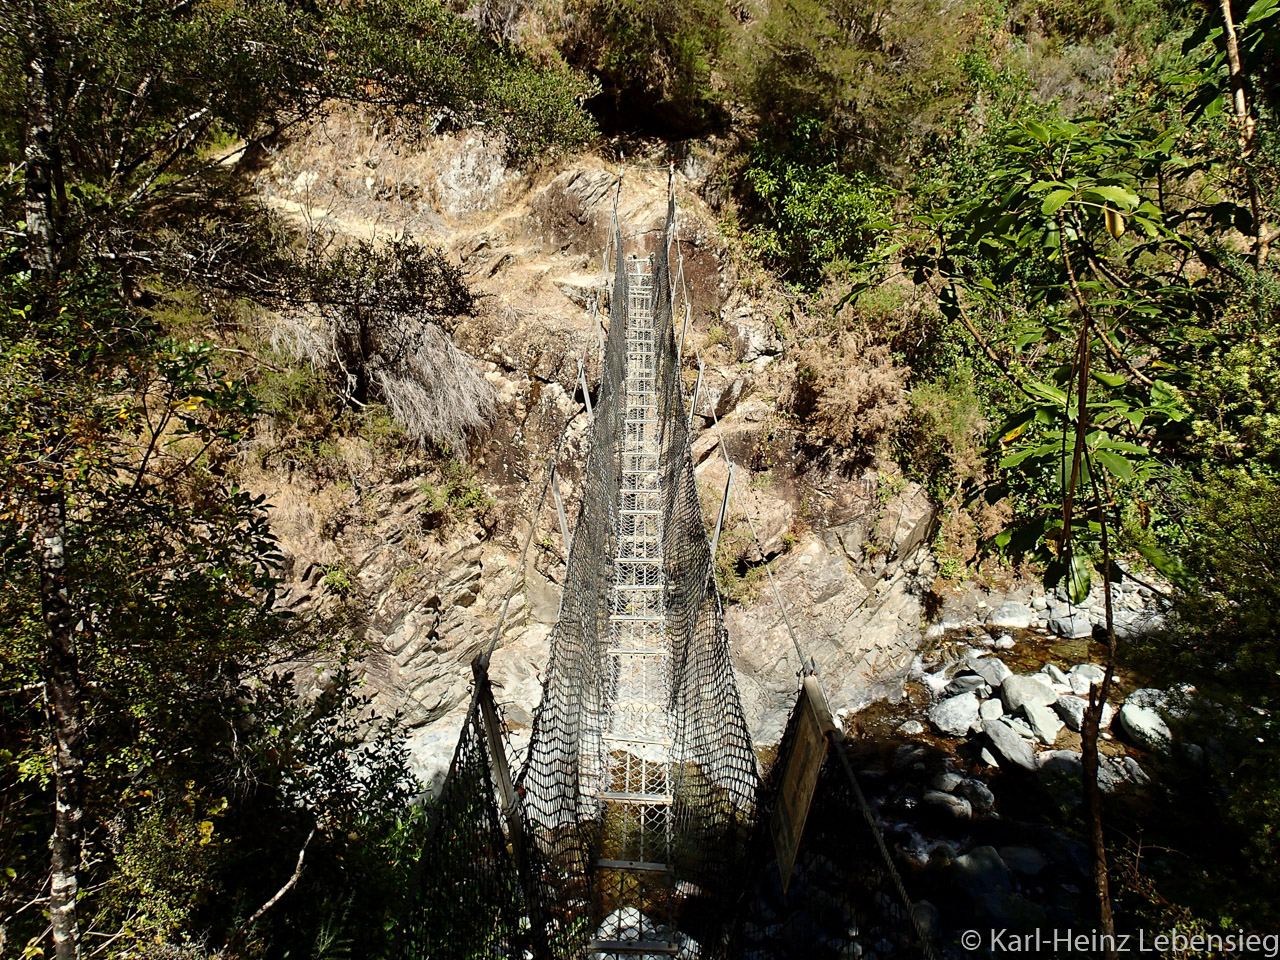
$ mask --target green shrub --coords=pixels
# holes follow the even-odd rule
[[[891,225],[890,189],[863,173],[842,171],[833,151],[821,145],[821,124],[809,118],[797,122],[792,135],[786,142],[762,142],[751,153],[743,178],[748,190],[746,201],[755,213],[744,236],[749,247],[770,265],[783,271],[789,280],[806,289],[817,287],[825,273],[845,274],[853,264],[863,259]]]
[[[605,96],[613,101],[620,126],[631,128],[642,125],[677,134],[700,132],[720,118],[720,96],[712,87],[711,72],[725,38],[725,9],[714,0],[695,0],[677,5],[659,0],[578,0],[568,6],[563,17],[561,49],[571,64],[598,76]]]
[[[444,465],[436,482],[424,478],[419,485],[419,490],[425,499],[419,508],[424,524],[443,539],[456,524],[467,518],[485,513],[496,503],[464,463],[451,458]]]

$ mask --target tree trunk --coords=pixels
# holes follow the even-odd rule
[[[1256,266],[1261,269],[1268,259],[1270,246],[1276,237],[1265,222],[1265,210],[1252,166],[1256,143],[1256,121],[1249,108],[1244,74],[1230,0],[1219,0],[1229,72],[1229,82],[1233,115],[1238,131],[1241,155],[1254,230],[1254,253]]]
[[[75,633],[75,618],[68,585],[66,557],[66,507],[64,467],[59,459],[61,432],[56,401],[50,394],[37,409],[38,427],[47,440],[48,457],[42,466],[35,512],[42,609],[48,644],[45,676],[54,751],[55,816],[51,842],[50,915],[56,960],[79,960],[80,936],[76,906],[83,817],[83,710]],[[54,186],[61,181],[50,91],[54,40],[52,26],[44,0],[29,0],[26,36],[25,199],[27,258],[33,285],[33,320],[42,327],[56,312],[61,243]],[[45,389],[53,391],[64,372],[52,366],[44,371]]]

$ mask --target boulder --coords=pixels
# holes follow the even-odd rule
[[[1012,673],[1002,660],[993,656],[986,657],[970,657],[967,663],[968,668],[983,679],[993,690],[999,688]]]
[[[1055,664],[1049,663],[1044,666],[1041,672],[1047,676],[1052,683],[1067,683],[1067,675]]]
[[[1000,695],[1007,712],[1011,714],[1017,713],[1024,704],[1033,703],[1043,706],[1048,706],[1054,703],[1058,696],[1047,684],[1036,678],[1017,675],[1011,675],[1000,686]]]
[[[1066,750],[1053,750],[1043,752],[1036,757],[1038,773],[1049,778],[1063,777],[1079,781],[1081,774],[1081,755],[1078,751]]]
[[[937,702],[928,712],[929,721],[941,732],[953,736],[965,736],[978,720],[979,699],[975,693],[969,692]]]
[[[992,698],[982,702],[979,711],[979,716],[982,721],[987,722],[999,719],[1003,716],[1004,712],[1001,701],[997,698]]]
[[[1063,723],[1052,709],[1044,705],[1032,703],[1026,703],[1023,707],[1023,711],[1037,739],[1046,745],[1052,745],[1062,728]]]
[[[942,772],[935,776],[931,782],[931,788],[934,790],[950,793],[954,792],[960,783],[965,779],[958,774],[951,772]]]
[[[1059,636],[1071,639],[1088,637],[1092,635],[1092,623],[1088,617],[1078,613],[1074,615],[1052,617],[1048,622],[1048,627],[1050,631]]]
[[[1083,663],[1072,667],[1069,672],[1069,676],[1077,676],[1081,677],[1091,684],[1096,685],[1100,685],[1104,678],[1104,671],[1102,667],[1091,663]]]
[[[967,820],[972,818],[972,809],[968,800],[939,790],[930,790],[925,792],[922,801],[926,811],[940,814],[946,818],[961,820]]]
[[[1169,752],[1172,745],[1172,734],[1168,726],[1155,709],[1127,702],[1120,708],[1119,721],[1122,729],[1131,742],[1146,749],[1159,752]]]
[[[1002,604],[993,611],[987,618],[986,623],[988,627],[1003,629],[1028,629],[1035,618],[1032,609],[1026,604],[1010,601]]]
[[[975,673],[956,676],[944,689],[944,696],[951,697],[970,692],[977,692],[980,697],[988,696],[991,690],[986,680],[981,676]]]
[[[988,846],[979,846],[952,861],[951,870],[954,875],[953,885],[955,889],[964,891],[976,900],[983,896],[997,892],[1010,892],[1011,883],[1007,867],[994,847]]]
[[[1035,876],[1042,872],[1047,865],[1047,859],[1044,854],[1035,848],[1024,846],[1007,846],[999,848],[998,852],[1002,860],[1011,871],[1027,876]]]
[[[955,789],[956,794],[969,800],[972,810],[980,814],[990,813],[995,807],[995,797],[991,790],[980,780],[970,778],[962,780]]]
[[[1078,732],[1082,729],[1084,713],[1088,702],[1081,696],[1065,695],[1058,698],[1054,703],[1054,707],[1070,729]]]
[[[1006,716],[1005,720],[1014,731],[1020,736],[1028,740],[1035,740],[1035,734],[1028,723],[1022,717]]]
[[[996,720],[984,725],[984,732],[1001,767],[1016,768],[1030,772],[1034,772],[1036,768],[1035,757],[1031,746],[1017,734],[1006,720]]]

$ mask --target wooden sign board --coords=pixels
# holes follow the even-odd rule
[[[771,829],[783,892],[787,890],[826,750],[829,734],[838,734],[827,705],[825,696],[816,678],[808,675],[804,680],[795,738],[789,755],[771,822]]]

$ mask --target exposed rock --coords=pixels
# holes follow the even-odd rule
[[[1023,711],[1037,739],[1048,746],[1053,744],[1062,728],[1063,724],[1053,710],[1046,706],[1034,703],[1023,703]]]
[[[1002,684],[1012,673],[1000,658],[992,656],[986,657],[971,657],[967,662],[968,667],[985,681],[993,690],[999,688]]]
[[[735,355],[744,363],[750,363],[761,357],[771,357],[782,353],[782,346],[772,328],[767,326],[758,318],[753,316],[748,308],[739,308],[736,315],[724,321],[731,336]]]
[[[1035,734],[1028,723],[1022,717],[1010,716],[1006,716],[1004,719],[1017,734],[1025,739],[1030,740],[1036,739]]]
[[[1067,683],[1067,675],[1055,664],[1049,663],[1042,668],[1042,672],[1054,683]]]
[[[931,782],[932,789],[948,793],[955,792],[956,788],[963,782],[964,778],[958,774],[951,772],[942,772],[935,776]]]
[[[1058,616],[1051,618],[1048,622],[1049,630],[1059,636],[1071,639],[1085,638],[1092,635],[1092,624],[1089,617],[1079,614],[1068,616]]]
[[[901,724],[897,731],[907,736],[917,736],[923,734],[927,728],[918,720],[910,719]]]
[[[979,716],[981,720],[985,722],[998,719],[1004,714],[1003,706],[999,698],[991,698],[982,702],[979,709]]]
[[[1014,872],[1033,877],[1041,873],[1047,865],[1048,861],[1044,854],[1035,848],[1024,846],[1005,846],[998,849],[999,855],[1008,868]]]
[[[1015,714],[1027,703],[1049,706],[1055,702],[1058,695],[1045,683],[1035,678],[1018,675],[1011,675],[1000,686],[1000,695],[1008,713]]]
[[[995,807],[995,797],[991,790],[981,780],[973,779],[965,779],[956,787],[955,792],[969,800],[973,810],[980,814],[990,813]]]
[[[955,677],[944,690],[944,695],[950,697],[957,696],[964,693],[975,692],[981,697],[989,695],[990,689],[985,679],[981,676],[976,674],[966,674]]]
[[[1078,732],[1082,729],[1084,713],[1088,705],[1086,700],[1081,697],[1072,695],[1065,695],[1058,698],[1054,703],[1054,707],[1070,729]]]
[[[1017,734],[1006,720],[996,720],[984,725],[984,732],[992,748],[1002,767],[1018,768],[1033,773],[1036,768],[1035,757],[1031,746]]]
[[[1138,745],[1150,750],[1166,753],[1170,751],[1172,744],[1172,734],[1168,726],[1155,709],[1127,702],[1120,708],[1119,719],[1121,727],[1128,738]]]
[[[1061,777],[1078,781],[1081,775],[1081,755],[1078,751],[1066,750],[1051,750],[1040,753],[1036,758],[1037,770],[1043,775],[1050,778]]]
[[[986,623],[989,628],[1008,629],[1027,629],[1035,619],[1033,611],[1026,604],[1010,601],[1002,604],[987,617]]]
[[[927,809],[954,819],[965,820],[972,819],[972,809],[968,800],[939,790],[930,790],[925,792],[922,802]]]
[[[976,899],[984,895],[1000,891],[1007,892],[1012,889],[1007,867],[994,847],[988,846],[979,846],[952,861],[951,868],[956,889],[963,890]]]
[[[938,702],[931,707],[928,714],[929,720],[940,732],[953,736],[965,736],[979,718],[979,699],[975,693],[969,692]]]
[[[1016,644],[1012,637],[1008,635],[1003,635],[996,639],[994,645],[995,649],[1002,650],[1006,650],[1013,649]]]
[[[1069,676],[1076,676],[1081,677],[1091,684],[1095,685],[1099,685],[1103,682],[1104,676],[1104,669],[1100,666],[1090,663],[1083,663],[1073,666],[1069,672]]]

